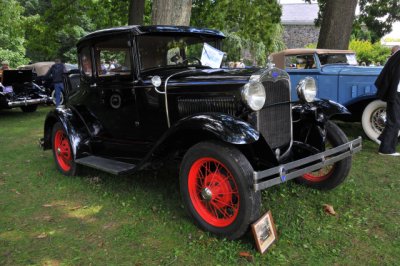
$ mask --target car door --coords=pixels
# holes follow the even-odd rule
[[[96,136],[97,144],[96,149],[98,153],[114,154],[120,156],[125,152],[130,156],[141,155],[146,152],[147,143],[141,142],[141,134],[138,116],[135,91],[134,87],[135,75],[133,69],[133,55],[130,34],[123,34],[119,35],[114,35],[94,41],[91,46],[91,55],[92,61],[90,64],[91,68],[88,72],[85,66],[84,57],[82,57],[82,73],[87,76],[89,72],[93,77],[81,79],[86,85],[85,105],[88,111],[98,122],[101,128]]]

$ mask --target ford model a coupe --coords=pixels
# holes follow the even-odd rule
[[[45,120],[43,145],[44,149],[52,149],[57,167],[64,175],[75,175],[82,166],[94,168],[117,175],[130,174],[171,155],[181,159],[179,179],[182,198],[187,210],[201,228],[227,238],[234,239],[243,235],[251,222],[259,218],[261,202],[261,190],[295,178],[297,182],[318,189],[332,189],[344,181],[351,167],[351,155],[361,149],[361,138],[349,142],[338,126],[328,120],[330,116],[348,112],[343,106],[330,101],[315,101],[316,88],[313,78],[302,79],[298,86],[299,102],[291,102],[289,76],[282,70],[270,67],[263,69],[219,69],[222,60],[218,57],[224,35],[219,31],[177,26],[129,26],[94,32],[81,39],[78,44],[80,74],[71,74],[65,82],[68,93],[66,104],[50,112]]]

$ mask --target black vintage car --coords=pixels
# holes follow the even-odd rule
[[[23,112],[35,112],[39,104],[50,103],[52,99],[46,95],[46,91],[32,81],[32,70],[4,70],[2,74],[2,83],[0,83],[0,109],[10,109],[16,107],[20,107]]]
[[[117,175],[131,174],[163,159],[175,157],[181,160],[179,178],[181,195],[187,210],[200,227],[223,237],[234,239],[243,235],[253,221],[260,217],[261,190],[293,179],[302,184],[319,189],[332,189],[344,181],[351,167],[351,155],[361,149],[361,137],[350,142],[337,125],[328,120],[331,115],[348,113],[344,107],[331,101],[315,99],[317,89],[313,78],[303,79],[297,86],[300,102],[292,102],[290,96],[290,83],[288,75],[285,71],[270,66],[264,69],[234,69],[212,68],[205,62],[220,63],[213,52],[220,50],[225,35],[215,30],[173,26],[129,26],[94,32],[81,39],[78,44],[80,74],[70,75],[65,82],[68,93],[66,104],[50,112],[45,120],[43,145],[44,149],[52,149],[57,167],[64,175],[76,175],[82,166],[87,166]]]
[[[33,75],[33,82],[41,87],[45,89],[46,93],[51,97],[54,104],[56,103],[54,85],[51,78],[45,76],[51,67],[55,62],[51,61],[45,62],[38,62],[27,65],[23,65],[18,67],[19,70],[31,70]],[[64,63],[67,73],[77,73],[77,65],[74,64]],[[60,96],[60,104],[64,104],[64,93],[62,92]]]

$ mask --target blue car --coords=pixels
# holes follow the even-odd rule
[[[350,50],[309,49],[288,49],[280,52],[272,54],[272,60],[278,68],[285,69],[290,75],[291,84],[298,84],[299,80],[309,77],[313,77],[316,81],[319,89],[317,96],[319,98],[332,100],[345,106],[351,112],[351,116],[344,119],[354,121],[361,121],[364,132],[371,139],[378,143],[377,139],[384,127],[386,119],[386,103],[379,100],[376,96],[376,89],[374,82],[381,71],[383,67],[359,66],[356,60],[355,52]],[[291,95],[293,100],[297,99],[296,89],[292,89]]]

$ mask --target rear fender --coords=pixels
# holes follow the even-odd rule
[[[69,138],[75,159],[81,157],[85,153],[90,153],[89,139],[90,135],[85,125],[82,121],[78,115],[69,108],[59,107],[49,112],[46,118],[44,128],[44,141],[43,146],[44,150],[51,149],[52,147],[52,132],[54,124],[58,122],[61,122]]]

